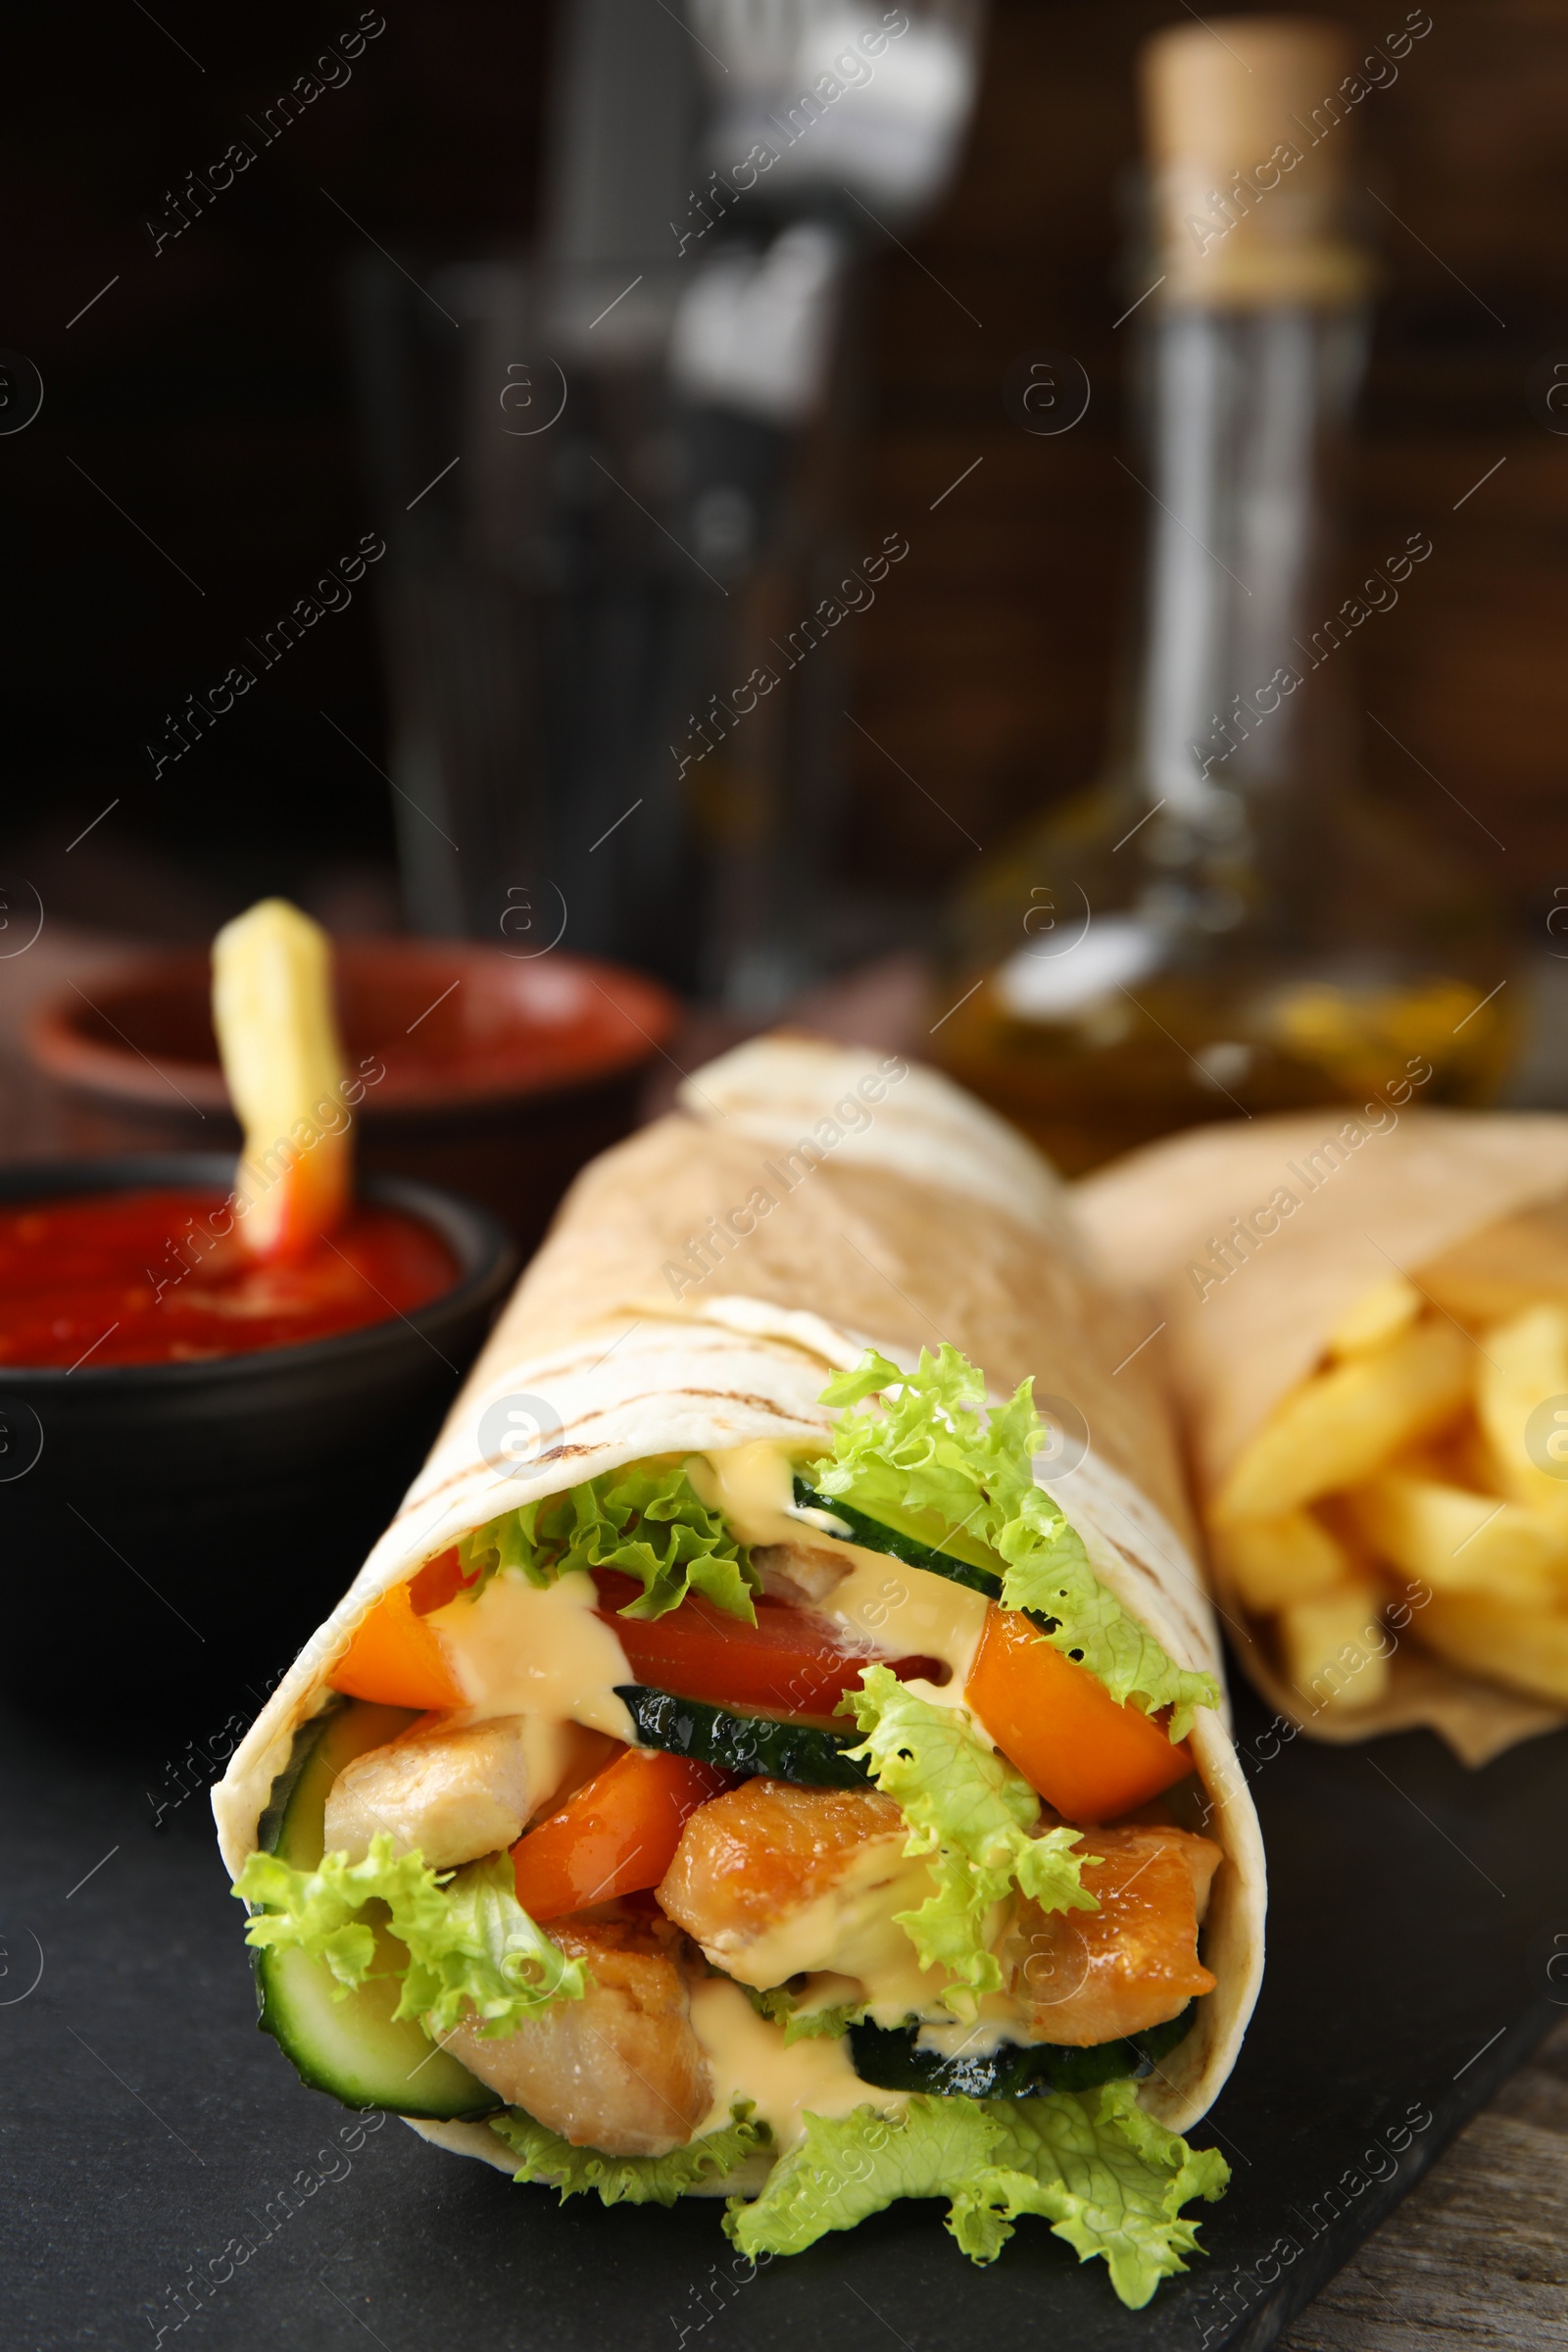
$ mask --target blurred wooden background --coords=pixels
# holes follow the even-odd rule
[[[1093,8],[999,0],[975,136],[957,191],[915,250],[981,326],[901,254],[882,262],[873,341],[875,415],[861,491],[865,529],[895,523],[910,535],[914,558],[858,630],[858,716],[895,757],[988,846],[1013,819],[1095,774],[1143,496],[1113,461],[1129,455],[1120,386],[1129,328],[1111,329],[1135,292],[1121,287],[1118,209],[1136,139],[1131,62],[1138,39],[1178,13],[1154,0],[1102,0]],[[1400,65],[1398,79],[1354,109],[1364,183],[1400,219],[1365,200],[1384,271],[1355,488],[1354,551],[1369,566],[1419,527],[1435,544],[1418,588],[1356,636],[1362,701],[1506,846],[1504,857],[1370,725],[1366,771],[1492,870],[1534,921],[1568,869],[1568,447],[1529,415],[1524,382],[1532,362],[1557,348],[1568,361],[1568,9],[1552,0],[1453,0]],[[862,855],[898,856],[910,877],[945,874],[967,854],[945,821],[861,742],[855,759]],[[1064,437],[1032,439],[1004,416],[999,387],[1009,358],[1042,345],[1072,352],[1089,371],[1094,393],[1085,420]],[[1405,22],[1393,0],[1323,9],[1370,44]],[[986,463],[933,514],[927,506],[979,454]],[[1506,464],[1455,513],[1454,504],[1500,459]]]
[[[145,739],[374,519],[359,466],[342,320],[341,269],[366,244],[323,187],[378,241],[412,257],[478,251],[525,234],[534,204],[549,15],[540,0],[403,0],[353,72],[156,261],[144,221],[310,62],[336,19],[286,0],[259,24],[172,1],[157,23],[129,9],[79,40],[67,18],[41,13],[13,32],[7,163],[13,256],[0,341],[35,358],[48,387],[39,422],[0,448],[9,558],[0,579],[7,664],[0,694],[13,788],[6,855],[54,888],[58,912],[123,928],[195,932],[260,886],[282,886],[371,917],[390,908],[385,785],[318,717],[322,706],[381,762],[381,686],[369,596],[317,629],[213,743],[150,785]],[[868,390],[863,442],[851,468],[846,537],[904,529],[913,551],[871,612],[845,632],[855,715],[980,841],[1094,774],[1142,514],[1125,472],[1120,193],[1136,148],[1131,61],[1138,38],[1176,14],[1173,0],[996,0],[978,123],[956,191],[908,255],[887,246],[862,310]],[[1568,580],[1568,451],[1526,409],[1529,367],[1568,341],[1563,224],[1568,216],[1568,9],[1563,0],[1439,0],[1431,31],[1356,112],[1368,202],[1386,271],[1356,490],[1356,546],[1370,564],[1418,527],[1437,551],[1397,609],[1356,638],[1365,703],[1507,847],[1500,857],[1425,774],[1369,726],[1369,772],[1499,875],[1536,930],[1568,862],[1563,800]],[[944,885],[972,852],[885,759],[852,736],[854,864],[915,889]],[[1065,437],[1032,439],[1007,420],[1000,389],[1009,360],[1039,345],[1075,353],[1093,379],[1089,415]],[[1333,10],[1370,43],[1404,22],[1401,0]],[[65,846],[116,795],[122,808],[66,860]],[[933,514],[930,504],[977,456],[985,461]]]

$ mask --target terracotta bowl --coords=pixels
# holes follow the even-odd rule
[[[560,954],[524,959],[464,942],[338,941],[335,961],[339,1016],[347,1055],[368,1080],[359,1115],[359,1164],[367,1173],[399,1176],[464,1193],[501,1217],[524,1250],[537,1244],[566,1184],[583,1163],[634,1126],[643,1075],[675,1027],[678,1004],[656,982],[617,966]],[[56,1089],[66,1148],[93,1155],[131,1151],[232,1150],[238,1143],[211,1025],[209,955],[195,951],[146,959],[96,979],[87,995],[70,989],[37,1009],[27,1030],[31,1056]]]

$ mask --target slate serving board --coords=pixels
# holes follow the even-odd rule
[[[1198,2137],[1225,2147],[1236,2177],[1224,2203],[1200,2210],[1206,2255],[1138,2314],[1117,2305],[1100,2262],[1081,2268],[1040,2221],[1025,2221],[994,2269],[975,2272],[941,2230],[936,2205],[906,2205],[747,2278],[706,2201],[665,2211],[569,2204],[430,2148],[394,2121],[371,2132],[298,2082],[271,2042],[255,2033],[248,1968],[200,1787],[151,1827],[186,1740],[151,1744],[57,1716],[0,1716],[0,2104],[11,2182],[0,2211],[0,2335],[20,2352],[190,2344],[424,2352],[422,2348],[748,2352],[1045,2343],[1089,2352],[1267,2346],[1568,2003],[1568,1734],[1533,1742],[1469,1775],[1423,1732],[1354,1750],[1277,1744],[1245,1690],[1238,1725],[1269,1849],[1272,1885],[1268,1978],[1240,2064]]]

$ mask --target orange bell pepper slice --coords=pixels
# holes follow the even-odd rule
[[[512,1847],[518,1902],[536,1922],[546,1922],[620,1895],[657,1886],[666,1875],[687,1817],[729,1784],[727,1776],[708,1765],[670,1753],[628,1748]]]
[[[992,1606],[964,1696],[999,1747],[1048,1802],[1072,1823],[1095,1824],[1116,1818],[1168,1788],[1196,1768],[1187,1743],[1172,1744],[1159,1723],[1130,1704],[1119,1704],[1091,1673],[1049,1642],[1021,1612]]]
[[[460,1708],[466,1702],[435,1630],[424,1622],[426,1614],[454,1597],[464,1581],[455,1548],[424,1565],[412,1581],[395,1586],[366,1612],[329,1678],[331,1688],[358,1698],[427,1711]]]

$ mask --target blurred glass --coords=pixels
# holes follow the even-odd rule
[[[946,185],[973,95],[977,8],[945,0],[905,13],[788,0],[770,11],[694,0],[691,23],[636,0],[582,0],[561,12],[543,231],[530,253],[408,270],[391,260],[367,263],[353,280],[354,339],[368,450],[384,508],[400,517],[382,579],[391,716],[391,769],[408,912],[416,929],[492,937],[564,906],[570,947],[635,961],[681,989],[763,1016],[842,957],[847,911],[835,882],[845,699],[838,618],[874,594],[845,521],[856,411],[852,286],[879,218],[906,223]]]

